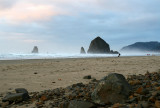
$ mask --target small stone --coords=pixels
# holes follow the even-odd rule
[[[147,88],[151,87],[151,85],[146,85],[146,89]]]
[[[128,106],[130,108],[135,108],[135,104],[133,103]]]
[[[112,107],[113,108],[124,108],[125,106],[124,105],[119,103],[115,103]]]
[[[42,102],[38,102],[35,104],[38,108],[43,106],[44,103]]]
[[[59,108],[68,108],[69,104],[68,102],[62,102],[59,106]]]
[[[136,92],[136,93],[141,94],[143,93],[143,87],[141,87],[137,89]]]
[[[44,95],[42,96],[41,96],[40,100],[42,101],[46,101],[47,99],[48,98]]]
[[[155,106],[156,108],[160,108],[160,101],[158,100],[155,101]]]
[[[72,100],[72,102],[71,100],[68,106],[68,108],[94,108],[96,106],[94,104],[89,102],[83,101]]]
[[[129,100],[127,100],[127,103],[130,103],[137,102],[138,98],[137,100],[137,97],[134,97]]]
[[[131,99],[135,96],[132,95],[128,97],[130,98],[128,99]]]
[[[34,72],[34,74],[39,74],[36,72]]]
[[[146,97],[143,95],[139,95],[138,98],[139,101],[146,100]]]
[[[141,81],[137,80],[133,80],[129,81],[129,84],[132,85],[137,85],[141,84]]]
[[[158,87],[155,89],[160,91],[160,87]]]
[[[154,96],[151,96],[148,100],[148,101],[153,102],[157,101],[156,100]]]
[[[93,82],[97,82],[96,78],[92,78],[91,82],[92,81]]]
[[[9,104],[9,102],[3,102],[1,105],[2,108],[6,108]]]
[[[146,101],[140,101],[138,104],[138,108],[150,108],[150,106],[148,102]]]
[[[12,90],[14,88],[10,88],[7,90]]]
[[[59,89],[55,89],[54,92],[55,95],[59,96],[60,94],[60,90]]]
[[[91,75],[86,75],[88,76],[84,76],[83,79],[91,79]]]
[[[159,84],[156,82],[155,82],[151,85],[156,86]]]
[[[158,95],[159,93],[160,95],[160,92],[158,91],[154,91],[153,93],[152,91],[152,96],[154,96],[154,97]]]

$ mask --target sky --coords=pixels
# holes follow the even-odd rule
[[[119,50],[123,47],[127,45],[132,44],[136,42],[160,41],[160,0],[144,0],[146,1],[138,0],[0,0],[0,53],[15,53],[19,52],[24,53],[30,53],[34,46],[38,46],[40,53],[79,53],[82,46],[87,50],[91,41],[98,36],[104,39],[110,46],[111,50]]]

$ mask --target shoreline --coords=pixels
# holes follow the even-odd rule
[[[4,93],[12,91],[16,88],[25,88],[30,92],[40,91],[62,87],[66,87],[73,84],[82,82],[83,83],[88,83],[90,80],[83,79],[84,76],[89,75],[90,75],[98,80],[102,78],[110,73],[118,73],[122,74],[126,77],[128,75],[132,75],[145,74],[147,71],[152,72],[156,71],[160,69],[160,56],[146,56],[122,57],[124,56],[117,58],[119,57],[91,58],[75,58],[53,59],[41,59],[9,60],[0,60],[0,73],[2,77],[0,79],[1,82],[0,87],[0,93]]]
[[[34,60],[43,59],[68,59],[72,58],[74,59],[78,58],[76,59],[81,58],[79,59],[86,58],[107,58],[118,57],[118,54],[43,54],[39,53],[41,54],[13,54],[9,55],[11,54],[6,55],[0,54],[0,60],[29,60],[36,59]],[[148,56],[160,56],[160,54],[156,53],[150,54],[146,53],[136,54],[135,53],[131,54],[127,54],[123,53],[120,57],[141,57],[145,56],[143,57]]]
[[[121,55],[120,57],[116,56],[112,56],[98,57],[73,57],[69,58],[63,57],[65,58],[61,57],[63,58],[37,58],[23,59],[25,58],[19,59],[0,59],[0,61],[19,61],[24,60],[22,61],[29,60],[58,60],[71,59],[97,59],[110,58],[120,58],[133,57],[159,57],[160,55],[154,55],[146,56],[148,55],[144,56],[145,55],[132,56],[133,55],[123,56]]]

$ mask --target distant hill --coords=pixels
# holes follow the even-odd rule
[[[143,51],[148,52],[146,51],[155,52],[160,52],[160,42],[154,41],[150,41],[152,42],[137,42],[133,44],[123,47],[120,51],[123,52],[129,52],[140,51],[145,52]]]

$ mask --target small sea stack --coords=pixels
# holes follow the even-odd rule
[[[80,54],[86,54],[85,49],[82,47],[81,46]]]
[[[35,45],[32,51],[32,53],[38,53],[38,47],[36,46]]]

